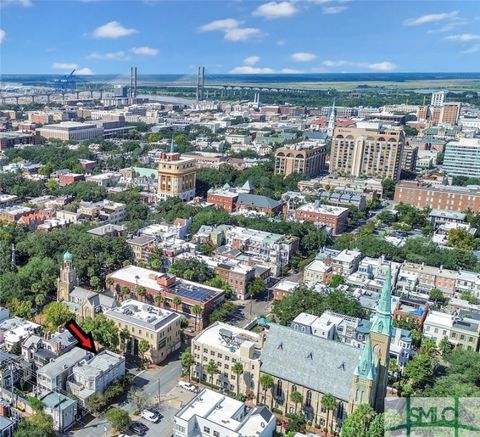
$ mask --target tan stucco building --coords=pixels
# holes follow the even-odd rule
[[[157,194],[159,199],[163,200],[170,197],[177,197],[183,200],[188,201],[192,200],[195,195],[196,181],[196,163],[195,159],[189,158],[182,158],[180,154],[172,151],[168,153],[162,153],[158,165],[158,185]]]

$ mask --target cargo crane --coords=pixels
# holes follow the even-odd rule
[[[73,69],[71,73],[69,75],[65,75],[62,79],[56,80],[56,87],[55,87],[57,91],[75,91],[76,89],[76,79],[74,75],[75,70],[77,69]]]

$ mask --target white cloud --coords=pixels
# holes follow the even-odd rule
[[[51,65],[52,70],[53,69],[60,70],[67,72],[69,72],[76,69],[75,74],[80,75],[92,75],[93,73],[91,69],[87,67],[80,67],[76,64],[74,63],[60,63],[56,62]]]
[[[252,66],[256,64],[260,61],[261,58],[258,56],[249,56],[243,60],[243,64],[246,65]]]
[[[102,53],[94,52],[87,56],[87,58],[91,59],[102,60],[109,60],[118,61],[127,60],[129,59],[125,52],[122,50],[115,52],[110,52]]]
[[[253,11],[252,15],[257,16],[263,17],[270,20],[272,19],[283,18],[289,17],[295,15],[298,11],[297,7],[292,3],[287,1],[278,2],[272,1],[261,5]]]
[[[475,34],[465,33],[463,34],[451,35],[445,38],[446,40],[464,42],[469,42],[477,40],[480,40],[480,34]]]
[[[137,33],[137,30],[132,28],[127,28],[123,26],[117,21],[111,21],[99,27],[92,33],[95,38],[101,38],[114,39],[126,36]]]
[[[52,70],[53,69],[64,70],[70,70],[77,69],[79,68],[77,64],[71,63],[60,63],[56,62],[51,65]]]
[[[276,72],[272,69],[267,67],[261,67],[243,66],[239,66],[234,68],[230,71],[230,73],[235,74],[267,74]]]
[[[159,50],[155,48],[152,48],[147,46],[143,46],[141,47],[133,47],[130,51],[135,54],[141,56],[156,56],[159,54]]]
[[[213,21],[202,26],[198,29],[203,32],[218,31],[218,30],[223,31],[240,27],[242,23],[236,19],[230,18],[219,20]]]
[[[392,71],[396,69],[397,69],[397,65],[393,63],[387,61],[383,61],[383,62],[368,64],[367,66],[370,70],[377,71],[385,71],[383,72]]]
[[[224,35],[225,40],[234,41],[243,41],[247,40],[252,37],[260,36],[262,32],[258,29],[254,28],[235,28],[229,30],[225,32],[225,37]]]
[[[300,74],[305,72],[302,70],[287,68],[282,68],[280,71],[280,73],[287,74]]]
[[[91,69],[87,67],[85,67],[78,69],[76,72],[77,75],[90,75],[94,74],[92,70]]]
[[[2,44],[6,36],[6,32],[2,29],[0,29],[0,44]]]
[[[276,40],[276,45],[280,46],[284,46],[286,43],[286,41],[284,40],[278,40],[277,42]]]
[[[202,32],[220,31],[224,32],[224,39],[230,41],[244,41],[249,39],[252,37],[260,36],[263,33],[258,29],[254,28],[242,27],[243,22],[237,20],[232,18],[226,18],[228,19],[217,20],[213,21],[202,26],[198,29]]]
[[[392,71],[399,67],[392,62],[384,61],[376,63],[360,62],[351,61],[343,60],[337,60],[335,61],[331,60],[327,60],[322,63],[324,67],[332,69],[343,67],[357,68],[366,69],[374,71],[381,71],[383,72]]]
[[[414,18],[411,18],[404,21],[404,25],[409,26],[415,26],[442,21],[449,20],[457,16],[459,11],[453,11],[448,13],[429,14]]]
[[[16,6],[29,7],[33,5],[33,4],[32,0],[2,0],[0,1],[0,5],[1,7],[10,6]]]
[[[340,13],[348,9],[346,6],[326,6],[322,8],[322,13],[326,15],[331,15]]]
[[[316,59],[317,56],[315,54],[307,52],[296,52],[298,53],[293,53],[290,58],[296,62],[309,62],[315,59]]]

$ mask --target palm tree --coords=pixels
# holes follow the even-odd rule
[[[126,327],[119,331],[119,333],[120,339],[123,345],[123,349],[125,353],[127,349],[127,343],[128,341],[131,337],[131,335],[128,329]]]
[[[173,300],[173,304],[176,312],[178,310],[178,306],[182,304],[183,303],[181,298],[179,296],[175,296]]]
[[[260,377],[260,383],[264,391],[264,397],[266,400],[266,394],[267,390],[273,388],[274,384],[274,380],[272,376],[269,374],[262,374]],[[273,394],[272,392],[271,403],[270,408],[272,408],[273,402]]]
[[[291,401],[295,403],[295,415],[297,412],[297,407],[298,403],[302,403],[303,399],[303,397],[301,393],[297,391],[293,391],[290,396]]]
[[[240,362],[236,362],[233,367],[232,370],[232,372],[236,374],[236,391],[238,397],[239,391],[239,386],[240,376],[244,373],[244,369],[242,364]]]
[[[111,287],[114,283],[114,282],[113,278],[109,277],[107,277],[105,283],[106,281],[106,284],[110,289]]]
[[[188,379],[190,383],[191,377],[191,368],[195,362],[194,358],[191,352],[190,348],[184,351],[181,355],[180,359],[182,366],[186,368],[188,372]]]
[[[195,316],[195,329],[194,329],[196,332],[197,324],[197,323],[199,316],[202,312],[202,308],[200,305],[196,304],[192,306],[191,310],[192,312]]]
[[[140,297],[142,301],[145,301],[146,291],[147,291],[145,287],[140,285],[136,287],[136,294]]]
[[[130,291],[129,287],[125,286],[122,286],[120,290],[121,292],[122,298],[125,298],[130,292]]]
[[[39,308],[43,306],[45,304],[46,298],[45,294],[41,293],[35,295],[35,303],[37,306],[37,308]]]
[[[205,370],[208,375],[210,375],[210,382],[213,386],[213,381],[214,375],[219,373],[219,371],[218,366],[216,362],[212,360],[211,359],[205,367]]]
[[[165,301],[165,297],[163,295],[159,294],[154,296],[154,300],[156,304],[161,306],[162,308],[163,306]]]
[[[327,417],[325,431],[325,436],[327,436],[329,421],[330,411],[333,411],[337,407],[337,403],[336,399],[332,394],[328,393],[327,393],[322,396],[321,401],[321,406],[327,410]],[[333,413],[332,416],[332,422],[330,425],[330,429],[332,428],[333,424]]]

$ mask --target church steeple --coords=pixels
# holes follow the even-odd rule
[[[392,291],[391,265],[389,265],[387,275],[382,290],[381,296],[374,314],[372,318],[372,322],[370,332],[373,332],[390,336],[392,328],[391,303]]]
[[[371,341],[369,336],[368,336],[363,350],[359,361],[354,371],[354,375],[355,375],[362,379],[367,379],[373,381],[376,375],[376,369],[373,358],[372,347]]]
[[[64,253],[63,260],[63,264],[60,270],[60,274],[57,280],[57,301],[70,301],[70,294],[74,287],[78,285],[78,280],[76,270],[73,264],[73,255],[68,251]]]

